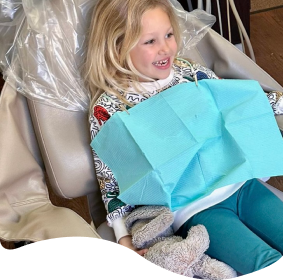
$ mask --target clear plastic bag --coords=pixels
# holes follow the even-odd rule
[[[20,1],[10,0],[0,0],[0,67],[7,82],[16,87],[17,91],[29,98],[36,101],[59,108],[74,111],[88,111],[90,95],[84,85],[81,75],[81,70],[86,50],[87,33],[91,15],[96,0],[24,0]],[[183,34],[183,47],[179,56],[185,56],[188,51],[198,43],[211,27],[215,21],[215,17],[199,10],[187,13],[176,0],[170,0],[180,19],[180,24]]]
[[[215,16],[207,13],[203,10],[198,9],[191,11],[193,12],[188,12],[185,10],[183,8],[177,0],[169,0],[175,9],[175,12],[178,16],[182,34],[182,47],[178,55],[181,57],[187,57],[188,52],[197,45],[197,44],[205,35],[212,27],[216,20]]]

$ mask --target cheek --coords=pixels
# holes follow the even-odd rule
[[[152,51],[146,51],[146,53],[145,51],[141,57],[141,59],[144,63],[145,64],[151,63],[153,62],[155,57],[155,53]]]
[[[136,50],[134,49],[133,48],[130,52],[130,57],[133,63],[134,63],[136,55],[135,56]]]
[[[154,52],[148,50],[144,50],[142,51],[138,54],[137,59],[136,61],[138,62],[140,67],[149,67],[151,65],[155,58],[155,56]]]
[[[172,42],[172,49],[176,56],[178,48],[176,41],[174,39],[174,42]]]
[[[131,50],[130,55],[131,59],[133,63],[135,62],[139,62],[139,63],[145,59],[148,55],[148,52],[142,48],[136,47],[135,48]]]

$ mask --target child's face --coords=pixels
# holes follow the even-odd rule
[[[175,56],[177,52],[177,44],[174,36],[172,27],[168,16],[160,7],[156,7],[145,12],[142,17],[142,23],[141,21],[142,29],[141,36],[136,46],[130,52],[131,59],[136,69],[145,76],[155,79],[164,79],[169,76]]]

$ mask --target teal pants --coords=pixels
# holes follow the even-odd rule
[[[206,253],[210,256],[226,263],[242,274],[246,274],[256,271],[272,264],[281,258],[283,251],[283,202],[275,195],[257,180],[253,179],[245,183],[239,190],[226,200],[195,215],[182,225],[176,234],[186,238],[188,230],[193,226],[203,224],[207,229],[210,239],[210,245]]]

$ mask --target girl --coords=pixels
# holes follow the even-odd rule
[[[86,64],[86,81],[92,96],[92,101],[90,113],[90,122],[91,138],[93,139],[103,125],[114,113],[127,109],[176,84],[191,82],[196,78],[217,79],[218,77],[210,70],[197,64],[192,65],[188,62],[176,59],[176,55],[180,47],[181,37],[178,21],[170,3],[166,0],[100,0],[95,7],[90,30],[89,43]],[[283,203],[257,180],[252,180],[245,183],[230,185],[214,192],[204,199],[197,202],[199,206],[197,213],[192,213],[189,206],[176,212],[175,218],[179,226],[177,233],[185,238],[190,227],[199,224],[205,225],[210,235],[210,247],[207,253],[212,257],[227,263],[239,272],[245,274],[258,270],[275,262],[280,258],[283,251],[283,238],[282,234],[283,220]],[[119,187],[111,171],[98,157],[93,150],[95,167],[107,213],[107,222],[114,230],[118,243],[128,247],[142,255],[147,251],[134,248],[131,242],[131,237],[124,226],[124,217],[133,210],[134,206],[126,204],[118,199]],[[277,100],[281,97],[281,93],[271,92],[269,98],[271,103],[278,113]],[[272,220],[268,214],[272,212]]]

